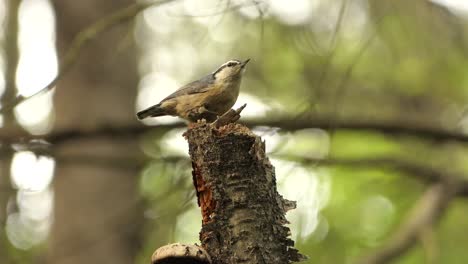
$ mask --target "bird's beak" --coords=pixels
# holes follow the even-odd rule
[[[242,61],[241,68],[244,68],[250,60],[250,59],[251,58],[247,59],[243,62]]]

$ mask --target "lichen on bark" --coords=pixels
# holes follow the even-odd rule
[[[203,218],[200,239],[203,247],[207,250],[215,264],[234,263],[291,263],[305,259],[294,247],[294,243],[290,238],[290,229],[284,225],[288,223],[285,216],[286,211],[295,208],[295,202],[286,200],[277,192],[274,168],[265,153],[265,143],[245,126],[238,124],[229,124],[220,128],[205,123],[196,125],[188,130],[185,135],[189,143],[189,151],[192,162],[194,184]]]

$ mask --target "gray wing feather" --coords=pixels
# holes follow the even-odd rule
[[[183,95],[195,94],[199,93],[203,93],[211,89],[211,85],[214,81],[215,80],[211,73],[208,75],[198,80],[192,82],[182,87],[162,100],[161,102]]]

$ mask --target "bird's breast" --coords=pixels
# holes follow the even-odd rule
[[[216,88],[209,92],[210,94],[205,103],[206,108],[211,111],[215,112],[221,115],[230,109],[235,103],[239,94],[239,88],[240,84],[230,84],[224,85],[218,88]]]

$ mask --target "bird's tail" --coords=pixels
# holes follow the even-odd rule
[[[160,104],[157,104],[139,112],[137,114],[138,119],[141,120],[147,117],[153,117],[162,116],[167,114],[160,106]]]

